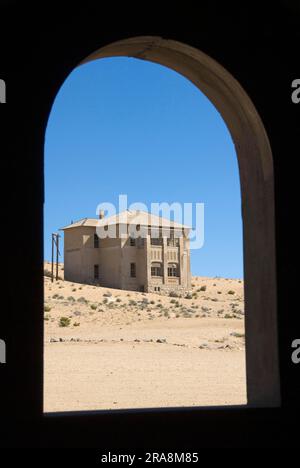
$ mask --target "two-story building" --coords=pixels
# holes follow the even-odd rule
[[[104,213],[100,212],[99,219],[85,218],[62,228],[64,232],[64,270],[65,280],[127,290],[134,290],[148,292],[162,292],[169,293],[173,291],[184,293],[191,288],[189,232],[190,227],[169,220],[143,211],[133,211],[127,210],[116,215],[105,218]]]

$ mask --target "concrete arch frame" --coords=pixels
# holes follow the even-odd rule
[[[272,154],[268,138],[262,122],[251,100],[234,77],[217,62],[199,50],[183,43],[154,36],[141,36],[118,41],[102,47],[84,59],[79,65],[99,58],[119,56],[128,56],[154,62],[173,69],[188,79],[206,95],[221,114],[231,134],[237,154],[241,187],[243,228],[245,297],[246,368],[248,407],[275,407],[280,405],[280,388],[277,331],[277,310],[275,248],[274,183]]]

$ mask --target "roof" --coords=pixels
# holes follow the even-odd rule
[[[176,228],[180,228],[191,229],[191,227],[183,224],[177,223],[166,218],[162,217],[143,211],[139,210],[135,211],[130,210],[126,210],[118,214],[105,218],[100,219],[92,218],[84,218],[78,221],[64,227],[59,230],[65,230],[83,226],[90,227],[97,227],[109,225],[124,224],[138,224],[144,226],[153,226],[170,228],[171,227]]]

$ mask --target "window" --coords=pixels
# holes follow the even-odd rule
[[[134,263],[130,263],[130,276],[132,277],[136,277],[136,264]]]
[[[99,279],[99,266],[100,265],[96,264],[94,266],[94,279]]]
[[[140,237],[136,240],[136,244],[137,248],[143,248],[144,246],[144,238]]]
[[[168,276],[171,277],[177,277],[179,276],[178,271],[178,264],[174,263],[169,263],[168,266]]]
[[[94,248],[99,248],[99,238],[97,233],[95,233],[94,236]]]
[[[162,264],[159,262],[155,263],[154,261],[151,265],[151,276],[157,277],[163,276]]]
[[[178,247],[179,245],[179,238],[168,238],[167,241],[167,246]]]
[[[150,240],[151,245],[162,245],[162,238],[152,238],[151,236],[151,242]]]
[[[175,237],[174,229],[171,229],[170,232],[170,236],[171,237],[167,238],[167,246],[169,246],[178,247],[179,245],[179,238],[180,237]],[[178,236],[178,230],[177,232],[177,236]]]
[[[136,245],[136,241],[135,238],[131,237],[130,238],[130,246],[135,246]]]
[[[154,287],[154,291],[159,292],[160,291],[160,287]]]

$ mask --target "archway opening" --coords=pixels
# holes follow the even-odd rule
[[[118,42],[104,47],[87,58],[84,62],[106,57],[129,56],[158,63],[176,71],[187,78],[207,96],[220,112],[229,129],[236,148],[239,166],[241,186],[244,235],[245,320],[246,342],[247,392],[248,404],[273,406],[279,403],[278,365],[277,360],[275,280],[273,192],[273,176],[271,150],[261,121],[252,103],[233,77],[218,64],[204,54],[183,44],[158,38],[141,37]],[[135,277],[135,262],[130,262],[131,277]],[[177,270],[176,262],[170,262],[172,273]],[[154,262],[157,274],[159,262]],[[100,270],[96,268],[98,277]],[[263,261],[264,268],[260,268]]]

